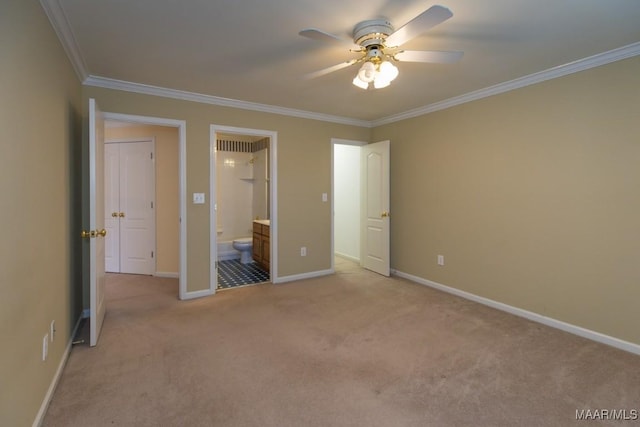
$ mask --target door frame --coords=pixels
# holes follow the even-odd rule
[[[153,206],[152,225],[153,233],[151,245],[152,246],[154,255],[151,261],[153,270],[152,275],[157,275],[157,212],[156,189],[157,184],[156,173],[156,146],[155,137],[150,136],[148,137],[131,137],[108,139],[104,140],[105,148],[107,144],[115,144],[142,143],[147,142],[151,143],[153,156],[152,168],[153,170]],[[122,270],[121,262],[119,260],[120,266],[120,270]],[[119,248],[118,253],[121,257],[121,252]]]
[[[104,112],[104,119],[146,125],[152,125],[172,127],[178,128],[179,170],[179,219],[180,223],[179,232],[179,299],[184,300],[194,298],[201,295],[190,295],[198,292],[187,292],[187,208],[186,175],[187,171],[186,166],[186,121],[173,119],[135,115],[108,112]]]
[[[215,294],[217,286],[217,273],[216,269],[217,253],[216,198],[216,143],[217,133],[255,136],[269,138],[269,185],[270,201],[269,205],[270,231],[270,283],[278,283],[278,277],[277,266],[278,262],[277,203],[277,132],[274,131],[210,124],[210,186],[209,190],[210,226],[210,281],[209,294]]]

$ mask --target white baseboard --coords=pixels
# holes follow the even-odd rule
[[[326,269],[328,270],[323,270],[312,272],[294,275],[279,277],[272,282],[274,283],[284,283],[299,280],[301,280],[318,277],[336,273],[333,269]]]
[[[178,272],[155,272],[154,275],[155,277],[168,278],[174,278],[178,279],[180,275],[179,274]]]
[[[34,421],[32,425],[34,427],[38,427],[41,425],[47,410],[63,371],[71,351],[73,342],[78,330],[82,316],[79,317],[68,341],[67,345],[54,376]]]
[[[640,355],[640,345],[587,329],[536,313],[515,307],[486,298],[470,293],[409,274],[394,270],[391,273],[402,278],[446,292],[505,312],[573,334],[632,353]]]
[[[360,258],[345,254],[339,252],[335,252],[334,255],[357,263],[360,264]]]

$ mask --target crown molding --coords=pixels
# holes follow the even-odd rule
[[[66,52],[77,75],[84,85],[125,91],[228,107],[323,121],[341,124],[370,128],[420,116],[455,106],[560,77],[635,56],[640,55],[640,42],[635,43],[545,70],[458,96],[403,112],[371,121],[357,119],[250,102],[136,83],[90,75],[66,16],[58,0],[39,0]]]
[[[183,91],[141,84],[95,76],[88,76],[83,83],[85,85],[171,98],[234,108],[257,111],[355,126],[371,128],[427,114],[462,104],[571,74],[632,57],[640,55],[640,42],[635,43],[525,76],[445,100],[393,115],[370,121],[363,120],[287,108]],[[44,1],[56,1],[54,0],[40,0]]]
[[[76,74],[81,82],[85,80],[88,75],[87,68],[74,35],[72,31],[65,13],[58,0],[40,0],[41,4],[69,59],[74,69]]]
[[[640,55],[640,41],[632,44],[598,54],[572,62],[535,73],[455,97],[397,114],[372,121],[370,126],[375,127],[423,115],[505,92],[575,73],[635,56]]]
[[[232,99],[154,86],[107,78],[91,75],[84,80],[84,85],[157,96],[214,105],[269,113],[301,118],[323,121],[369,128],[372,126],[370,121],[355,119],[276,106]]]

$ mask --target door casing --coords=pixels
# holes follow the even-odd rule
[[[269,209],[270,221],[270,278],[272,283],[278,283],[278,256],[277,249],[278,245],[277,196],[277,140],[278,133],[274,131],[235,127],[212,124],[210,128],[210,188],[209,192],[210,216],[210,286],[206,294],[215,294],[217,286],[217,254],[216,181],[216,142],[218,133],[257,136],[270,138],[269,151],[270,172],[269,179],[270,203]]]
[[[180,223],[179,228],[179,259],[179,300],[185,300],[199,297],[199,291],[188,291],[187,284],[187,207],[186,175],[187,173],[186,158],[186,121],[173,119],[143,116],[110,112],[105,112],[104,115],[105,120],[109,120],[134,123],[139,124],[165,126],[178,128],[179,174],[179,219]]]

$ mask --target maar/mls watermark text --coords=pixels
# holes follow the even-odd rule
[[[576,420],[595,420],[618,421],[635,421],[639,419],[639,409],[576,409]]]

